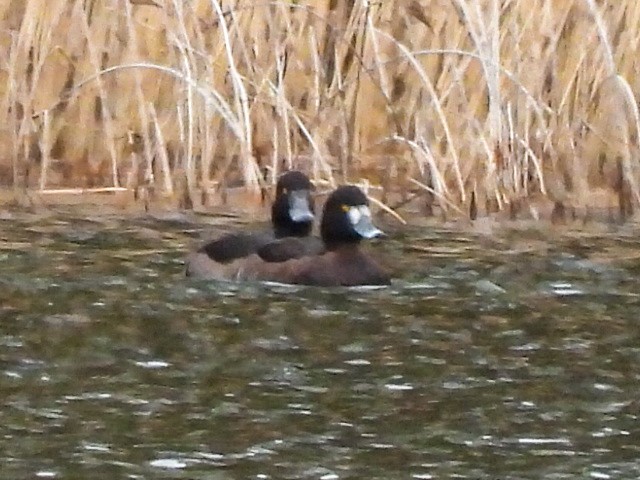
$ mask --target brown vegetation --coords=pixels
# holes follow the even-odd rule
[[[385,0],[379,3],[361,0],[223,0],[0,0],[0,183],[17,189],[104,188],[135,190],[149,199],[170,199],[185,207],[202,205],[225,197],[226,189],[243,184],[254,191],[271,182],[279,169],[291,167],[306,169],[318,183],[365,182],[378,188],[380,200],[394,206],[417,199],[426,214],[437,212],[475,216],[502,210],[516,217],[523,211],[535,214],[542,198],[554,205],[553,218],[562,220],[569,211],[615,200],[615,206],[625,218],[640,201],[638,161],[639,120],[634,94],[640,86],[638,47],[640,36],[640,3],[635,0]]]

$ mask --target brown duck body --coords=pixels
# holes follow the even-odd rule
[[[297,284],[329,287],[334,286],[381,285],[390,284],[390,276],[370,257],[355,245],[344,245],[320,255],[308,256],[289,260],[282,262],[266,262],[259,255],[255,254],[232,263],[223,274],[224,278],[239,280],[270,281],[291,284]]]
[[[255,253],[221,266],[214,273],[211,268],[209,278],[236,280],[273,281],[282,283],[321,286],[385,285],[390,283],[390,276],[370,257],[360,249],[360,240],[381,236],[382,232],[373,225],[366,196],[356,186],[342,186],[331,194],[324,206],[321,227],[321,234],[325,252],[308,254],[298,238],[284,238],[265,244]]]

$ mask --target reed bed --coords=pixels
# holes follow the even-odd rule
[[[231,188],[240,187],[255,192],[272,184],[279,171],[294,167],[306,170],[319,185],[332,186],[345,181],[367,184],[380,204],[399,207],[413,200],[424,214],[477,216],[502,210],[516,216],[523,210],[536,216],[541,201],[554,205],[553,216],[601,202],[602,195],[626,218],[640,201],[638,154],[640,123],[635,97],[639,87],[640,2],[633,0],[383,0],[317,0],[311,1],[209,0],[0,0],[0,183],[13,189],[44,192],[86,189],[144,192],[146,200],[171,199],[183,209],[219,202]]]

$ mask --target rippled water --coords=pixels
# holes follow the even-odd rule
[[[0,223],[0,387],[0,477],[10,479],[56,478],[65,479],[254,479],[527,478],[637,478],[640,474],[639,386],[640,365],[640,301],[637,274],[640,269],[640,242],[632,229],[596,234],[537,231],[506,232],[492,237],[442,230],[412,230],[373,247],[397,272],[393,287],[380,289],[323,289],[273,285],[194,282],[183,279],[181,259],[204,228],[184,221],[80,216],[68,212],[48,215],[4,214]]]

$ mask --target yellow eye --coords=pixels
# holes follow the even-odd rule
[[[343,204],[342,206],[341,204],[341,208],[344,213],[349,212],[350,208],[348,205]]]

